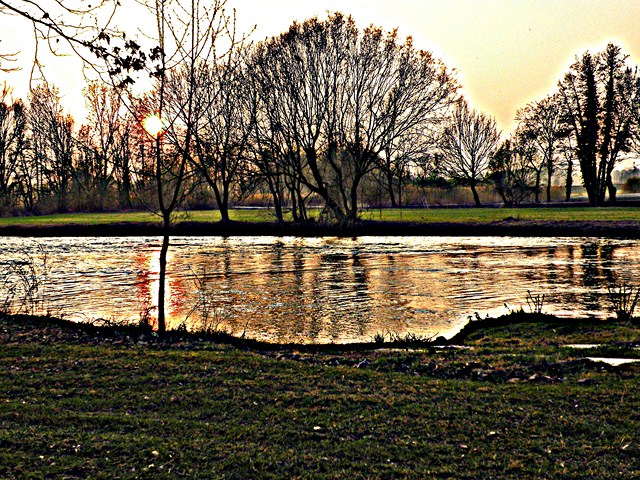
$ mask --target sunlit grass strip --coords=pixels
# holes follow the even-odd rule
[[[509,219],[532,221],[640,221],[640,207],[603,207],[599,208],[585,207],[551,207],[546,208],[426,208],[365,210],[361,214],[361,219],[371,221],[428,223],[439,222],[470,223],[487,223]],[[77,225],[105,225],[123,223],[160,223],[159,217],[149,212],[123,212],[119,213],[78,213],[23,217],[0,218],[0,226],[40,226]],[[275,222],[275,215],[271,209],[231,209],[230,218],[235,221],[255,223],[260,222]],[[179,212],[174,219],[176,224],[185,221],[196,222],[218,222],[221,218],[218,210]]]
[[[393,209],[371,210],[363,212],[361,218],[365,220],[382,221],[396,221],[426,223],[433,222],[472,222],[485,223],[510,219],[532,221],[640,221],[640,207],[603,207],[599,208],[587,207],[550,207],[548,208],[439,208],[407,209]]]
[[[160,223],[162,218],[149,212],[120,212],[116,213],[82,213],[60,214],[37,216],[0,218],[0,226],[47,226],[70,225],[105,225],[121,223]],[[257,222],[267,222],[274,221],[275,217],[269,210],[234,209],[230,213],[231,219],[236,221]],[[185,221],[202,222],[218,222],[221,218],[220,213],[216,210],[200,211],[178,212],[174,219],[175,224]]]

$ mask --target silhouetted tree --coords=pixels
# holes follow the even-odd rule
[[[193,162],[195,134],[199,124],[203,120],[204,108],[198,97],[199,76],[202,72],[201,65],[214,58],[220,37],[229,31],[231,19],[224,11],[226,0],[214,0],[206,3],[199,0],[185,0],[177,2],[159,0],[149,7],[156,19],[157,29],[154,36],[160,50],[158,64],[151,73],[156,79],[154,92],[146,99],[146,109],[160,118],[165,128],[159,132],[153,132],[153,167],[156,192],[156,210],[162,219],[163,239],[160,255],[158,306],[158,333],[166,332],[165,305],[165,288],[167,259],[173,215],[188,195],[190,166]],[[181,88],[174,88],[174,71],[184,80],[180,84]]]
[[[464,100],[459,100],[450,119],[445,124],[438,143],[442,156],[441,167],[448,176],[460,184],[468,186],[472,192],[476,206],[482,206],[477,190],[478,185],[487,172],[491,156],[497,147],[500,136],[494,119],[474,110],[470,109]]]
[[[20,164],[24,159],[27,148],[27,118],[25,108],[21,100],[11,100],[11,89],[5,85],[0,90],[0,203],[11,207],[19,190],[20,179]]]
[[[428,53],[415,50],[410,39],[403,43],[398,41],[397,32],[385,32],[372,26],[360,32],[351,18],[336,12],[323,22],[314,17],[302,24],[294,23],[286,33],[258,45],[251,63],[251,73],[256,82],[262,110],[257,125],[274,130],[281,147],[267,149],[270,155],[278,154],[282,172],[295,175],[295,180],[288,182],[294,189],[299,184],[324,200],[326,207],[339,222],[354,222],[357,217],[359,192],[363,178],[377,167],[381,158],[400,151],[398,143],[419,132],[424,133],[432,122],[436,122],[453,100],[457,85],[445,67]],[[262,133],[263,137],[276,138],[272,135]],[[299,191],[293,197],[302,197]]]
[[[603,203],[608,189],[610,201],[614,202],[616,198],[616,189],[612,181],[611,174],[620,154],[629,151],[634,118],[633,113],[633,106],[639,94],[637,78],[635,72],[625,64],[627,58],[618,46],[609,43],[604,51],[594,56],[587,52],[574,63],[559,85],[559,94],[562,99],[564,119],[576,142],[576,151],[585,187],[591,204],[596,205]]]
[[[235,31],[225,31],[227,37],[231,39],[231,48],[220,58],[212,56],[198,65],[198,73],[195,77],[197,109],[200,117],[194,126],[193,133],[194,154],[192,158],[196,169],[213,191],[223,222],[229,222],[229,204],[233,188],[243,183],[243,175],[247,169],[247,150],[250,135],[253,129],[255,102],[251,101],[250,87],[244,66],[246,50],[242,39],[236,44]],[[185,73],[180,69],[171,84],[178,83],[177,88],[187,80]]]
[[[68,197],[74,173],[73,159],[75,150],[74,121],[71,116],[63,112],[57,88],[45,84],[32,89],[29,95],[29,120],[32,136],[33,160],[40,171],[41,178],[39,182],[55,198],[57,211],[62,212],[66,211],[68,207]]]
[[[498,149],[492,156],[489,165],[490,177],[494,182],[497,192],[501,197],[506,207],[512,207],[517,206],[528,197],[534,189],[531,184],[532,171],[527,157],[520,148],[511,138],[502,143]]]

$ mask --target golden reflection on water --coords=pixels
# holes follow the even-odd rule
[[[238,335],[281,342],[329,342],[368,341],[377,333],[452,335],[475,311],[482,315],[500,313],[525,306],[526,291],[547,296],[544,311],[566,316],[608,316],[606,301],[607,287],[623,282],[637,285],[640,281],[635,262],[640,252],[639,242],[598,239],[431,238],[423,237],[363,237],[358,239],[245,237],[241,238],[190,238],[172,237],[168,258],[166,313],[170,329],[184,322],[191,328],[223,328]],[[51,309],[81,320],[101,317],[124,321],[138,321],[142,311],[157,304],[160,239],[151,238],[39,239],[47,250],[51,269],[47,294]],[[0,239],[0,262],[34,241],[22,239]],[[153,322],[158,311],[149,310]]]

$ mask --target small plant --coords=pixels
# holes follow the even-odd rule
[[[437,336],[437,335],[432,336],[432,337],[420,335],[412,332],[408,332],[403,335],[397,333],[388,331],[384,333],[378,332],[373,335],[372,339],[373,343],[382,344],[387,342],[391,343],[412,344],[419,344],[432,343]]]
[[[221,324],[225,323],[227,319],[227,310],[215,301],[211,285],[213,277],[204,268],[199,275],[191,269],[193,276],[193,280],[197,293],[197,298],[194,305],[185,317],[185,323],[196,312],[198,316],[200,325],[195,329],[210,334],[217,333],[230,333],[225,329],[221,328]],[[247,325],[245,323],[245,329],[243,336],[246,332]]]
[[[44,312],[46,288],[49,270],[47,262],[47,256],[42,246],[38,245],[37,249],[40,254],[39,259],[26,250],[19,252],[18,256],[6,263],[0,271],[0,313],[28,314],[32,315]]]
[[[609,298],[612,304],[612,308],[619,320],[627,320],[631,319],[640,296],[640,288],[635,288],[623,282],[622,286],[608,287]]]
[[[152,305],[147,301],[142,307],[139,313],[138,327],[144,330],[149,330],[149,331],[153,330],[153,320],[151,314],[152,311],[156,309],[156,307]]]
[[[531,313],[537,314],[541,314],[545,299],[545,294],[539,295],[532,295],[528,289],[527,294],[526,301]]]
[[[175,330],[177,333],[184,334],[188,333],[188,328],[185,320],[177,326]]]
[[[373,335],[372,339],[373,343],[380,344],[381,344],[385,343],[386,339],[386,334],[381,332],[377,332]]]

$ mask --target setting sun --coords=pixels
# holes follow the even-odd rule
[[[158,115],[154,114],[147,117],[143,120],[143,127],[147,133],[153,137],[157,136],[165,130],[165,125],[163,121]]]

